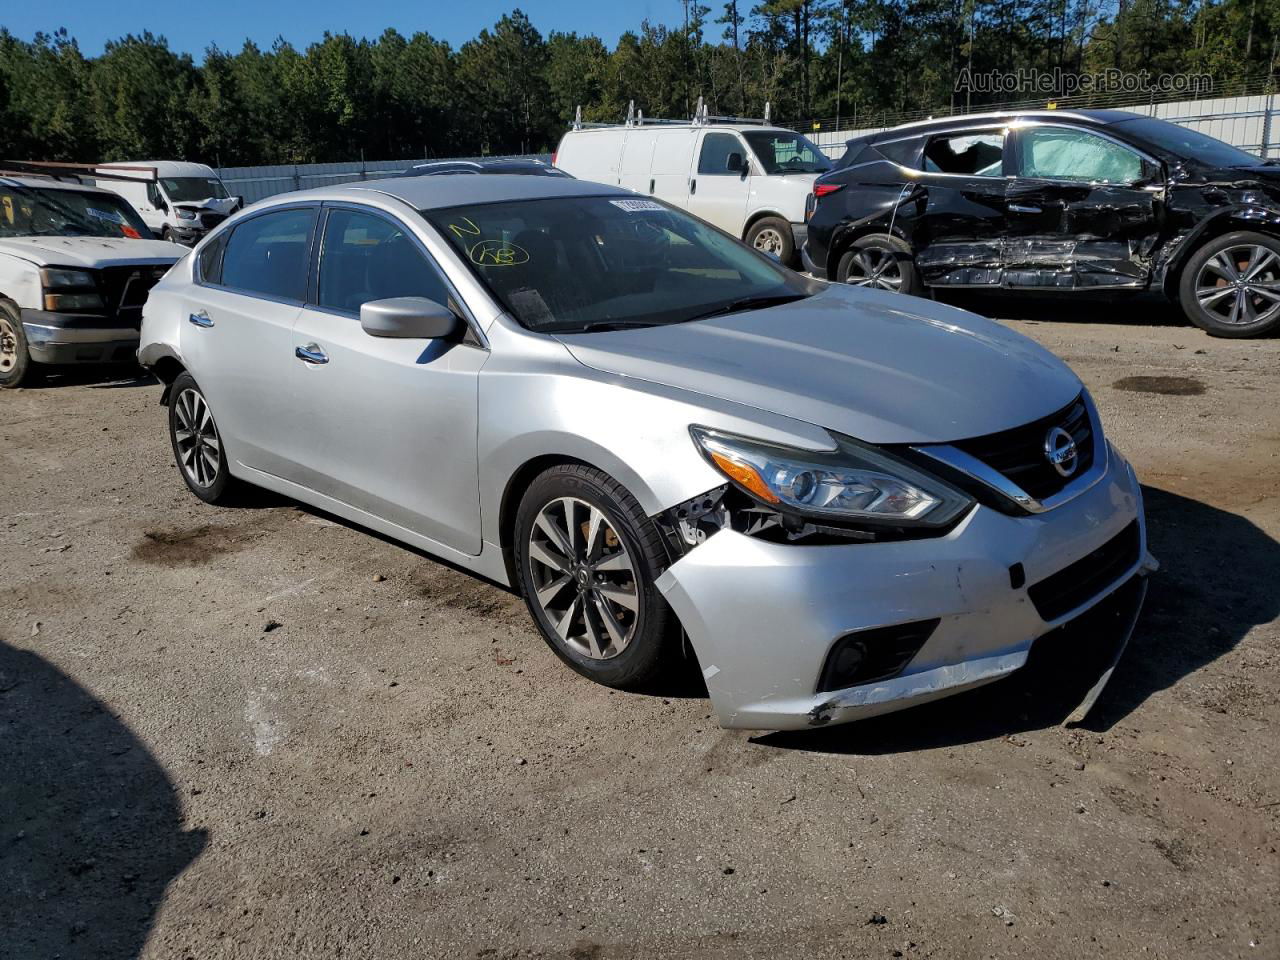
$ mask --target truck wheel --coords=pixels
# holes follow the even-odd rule
[[[745,242],[758,251],[774,257],[784,265],[790,265],[795,253],[794,238],[789,223],[781,218],[773,217],[764,217],[751,225],[745,236]]]
[[[25,382],[29,383],[34,378],[37,365],[31,360],[25,334],[18,312],[8,302],[0,302],[0,388],[16,388]]]
[[[904,242],[887,235],[874,235],[858,239],[842,256],[837,267],[836,278],[841,283],[919,296],[923,289],[910,249]]]
[[[647,688],[667,670],[678,655],[679,623],[654,584],[663,569],[665,555],[661,534],[631,494],[620,483],[598,469],[579,464],[565,464],[549,468],[531,483],[518,508],[514,533],[517,582],[537,626],[551,649],[574,670],[603,685],[626,689]]]
[[[1212,336],[1228,338],[1243,338],[1259,336],[1280,329],[1280,240],[1260,233],[1241,231],[1224,235],[1208,242],[1193,254],[1182,271],[1179,284],[1179,302],[1188,318]]]

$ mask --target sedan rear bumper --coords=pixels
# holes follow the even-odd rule
[[[1056,509],[1036,516],[1013,517],[979,505],[945,538],[821,547],[774,543],[722,529],[668,569],[657,584],[681,620],[697,654],[721,725],[755,729],[799,729],[873,716],[931,700],[999,679],[1024,665],[1034,640],[1083,614],[1154,563],[1148,558],[1140,489],[1129,465],[1113,449],[1107,474],[1084,494]],[[848,633],[935,618],[938,624],[899,676],[832,691],[819,691],[823,667],[836,640]],[[1137,540],[1135,556],[1078,605],[1049,621],[1041,617],[1028,590],[1132,531],[1136,520]]]

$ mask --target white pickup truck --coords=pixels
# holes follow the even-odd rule
[[[0,388],[15,387],[38,375],[43,364],[131,362],[136,357],[142,308],[149,290],[189,250],[176,244],[154,239],[136,211],[118,195],[95,187],[38,176],[0,176]]]

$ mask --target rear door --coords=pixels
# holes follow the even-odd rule
[[[748,155],[746,145],[736,133],[713,130],[702,132],[698,146],[696,167],[690,179],[690,190],[688,208],[694,215],[735,236],[741,237],[749,193],[746,159]]]
[[[622,187],[643,194],[653,194],[655,186],[652,174],[652,167],[655,142],[655,133],[651,130],[634,128],[627,131],[625,141],[623,146],[619,180]]]
[[[693,172],[694,150],[697,131],[692,126],[656,131],[652,165],[653,195],[675,205],[688,208],[690,195],[690,182]]]
[[[1005,233],[1005,195],[1007,166],[1006,133],[1001,126],[939,132],[926,138],[921,162],[923,173],[904,184],[898,201],[918,216],[913,240],[916,248],[916,264],[926,284],[945,286],[995,286],[1001,282],[1003,240]]]
[[[1159,163],[1129,146],[1104,134],[1066,124],[1033,124],[1017,128],[1013,135],[1016,177],[1007,185],[1008,235],[1004,256],[1005,285],[1019,288],[1092,289],[1145,287],[1150,277],[1152,248],[1158,234],[1162,211],[1163,177]]]

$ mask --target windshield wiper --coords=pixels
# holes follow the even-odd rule
[[[580,327],[558,329],[550,332],[557,333],[580,333],[649,327],[659,325],[657,322],[649,320],[629,319],[619,319],[617,320],[610,320],[592,321]]]
[[[688,322],[712,317],[750,310],[760,309],[792,302],[805,298],[805,294],[785,294],[781,295],[746,297],[739,299],[695,315],[689,317],[683,322]]]

